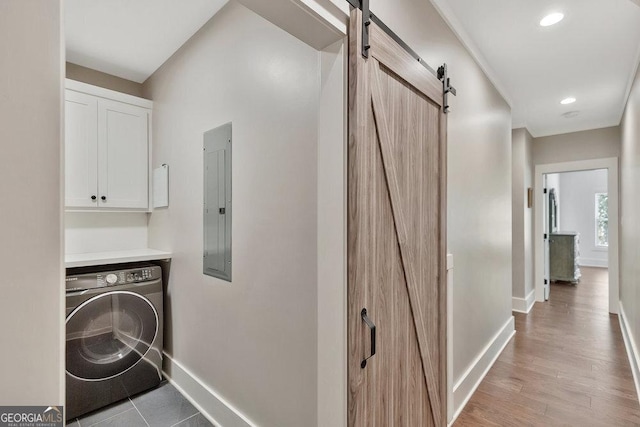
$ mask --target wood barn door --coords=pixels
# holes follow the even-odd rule
[[[443,110],[443,84],[439,80],[374,23],[369,26],[370,47],[368,59],[362,56],[362,11],[354,9],[351,16],[349,43],[349,137],[348,162],[348,426],[379,427],[420,426],[446,426],[446,117]],[[367,360],[374,346],[375,340],[375,355]]]

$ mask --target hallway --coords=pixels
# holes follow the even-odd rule
[[[600,268],[581,268],[583,275],[579,285],[552,284],[550,300],[546,303],[536,303],[528,315],[515,313],[516,334],[495,363],[456,421],[455,426],[477,426],[570,425],[591,426],[640,425],[640,408],[617,316],[608,314],[607,270]]]

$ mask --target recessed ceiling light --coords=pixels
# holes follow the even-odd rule
[[[544,17],[540,22],[540,26],[546,27],[549,26],[556,24],[561,21],[564,17],[564,14],[560,13],[553,13]]]
[[[563,99],[560,103],[563,105],[571,104],[575,102],[576,102],[576,98],[572,97],[570,97]]]

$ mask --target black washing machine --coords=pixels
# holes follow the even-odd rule
[[[118,265],[109,271],[83,268],[68,270],[66,280],[66,411],[67,419],[72,419],[158,385],[162,379],[163,319],[163,292],[161,267],[150,264]]]

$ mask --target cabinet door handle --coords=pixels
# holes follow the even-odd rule
[[[91,198],[92,201],[95,201],[97,199],[96,195],[92,195]]]
[[[104,201],[108,200],[107,199],[106,196],[101,196],[101,200]]]
[[[362,319],[370,330],[370,355],[361,361],[361,368],[366,368],[367,360],[375,355],[376,351],[376,328],[375,324],[371,321],[367,315],[367,311],[365,307],[361,311],[361,317]]]

